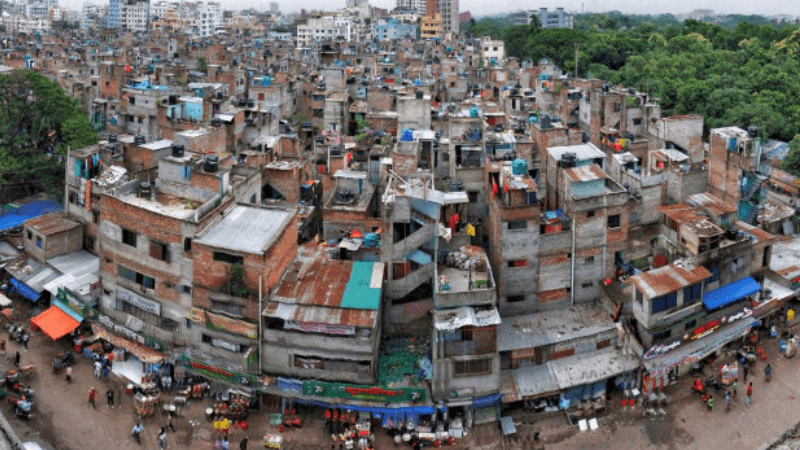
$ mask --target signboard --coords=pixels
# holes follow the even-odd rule
[[[189,320],[204,326],[209,329],[217,331],[221,331],[246,337],[250,339],[257,339],[257,325],[243,321],[226,317],[221,315],[210,313],[198,308],[192,307],[189,312]]]
[[[178,360],[187,367],[196,372],[211,378],[222,380],[233,384],[237,384],[245,386],[258,386],[261,380],[256,375],[237,372],[213,366],[207,363],[197,360],[192,359],[184,355],[180,355]]]
[[[160,316],[161,308],[160,303],[147,299],[141,297],[127,290],[117,287],[115,291],[117,299],[124,301],[149,313]]]
[[[699,339],[708,335],[714,332],[720,325],[718,320],[715,320],[695,329],[692,333],[691,340]]]
[[[278,388],[280,391],[302,395],[303,391],[303,380],[282,377],[278,377]]]
[[[82,315],[87,315],[85,311],[86,305],[80,300],[76,297],[59,286],[57,290],[57,294],[56,298],[61,301],[64,305],[68,307],[72,310]]]
[[[791,279],[791,284],[790,286],[792,290],[800,289],[800,276],[794,277],[796,278]]]
[[[145,336],[141,335],[126,327],[115,322],[108,316],[101,313],[97,310],[93,308],[89,308],[92,314],[91,317],[101,324],[107,329],[128,339],[156,350],[163,351],[165,347],[162,342],[155,338]]]
[[[352,325],[330,324],[307,322],[297,322],[291,321],[285,323],[285,329],[291,329],[306,332],[322,333],[326,334],[343,335],[355,335],[355,327]]]
[[[424,388],[402,388],[398,389],[384,388],[375,386],[353,385],[338,383],[333,383],[311,380],[307,380],[303,382],[303,395],[351,400],[368,401],[386,403],[393,403],[406,402],[417,403],[426,401],[427,393]]]
[[[680,345],[682,341],[676,341],[666,345],[662,344],[656,345],[650,348],[642,357],[643,360],[648,360],[653,358],[659,356],[666,354]]]
[[[236,353],[240,352],[240,345],[238,344],[231,343],[222,339],[212,338],[211,342],[212,346],[220,348]]]
[[[521,349],[513,350],[511,353],[511,358],[514,359],[533,358],[535,354],[534,348],[528,348],[526,349]]]
[[[749,317],[753,315],[753,311],[746,307],[743,310],[737,313],[730,316],[726,316],[721,319],[723,323],[727,322],[729,324],[737,320]]]
[[[472,398],[474,394],[474,387],[468,387],[467,388],[453,389],[450,394],[450,399],[467,398]]]

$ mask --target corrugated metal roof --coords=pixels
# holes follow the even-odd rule
[[[630,354],[623,354],[620,349],[611,348],[585,353],[547,362],[561,390],[600,381],[620,374],[638,369],[641,363],[637,356]]]
[[[638,291],[643,293],[645,297],[652,299],[678,290],[684,287],[694,284],[711,277],[711,273],[706,269],[699,265],[690,265],[687,261],[681,262],[676,261],[666,266],[641,273],[631,277],[627,280],[635,285]]]
[[[361,310],[340,308],[336,308],[308,305],[287,304],[276,302],[269,302],[263,313],[264,316],[278,318],[288,321],[310,323],[319,323],[333,325],[351,325],[360,328],[376,328],[379,312],[376,310]]]
[[[510,379],[507,384],[504,379],[503,392],[503,401],[508,402],[515,401],[544,394],[554,393],[560,390],[558,382],[552,371],[549,363],[544,364],[520,368],[509,371]],[[515,396],[517,400],[512,400]]]
[[[593,164],[591,165],[565,169],[566,175],[574,182],[583,182],[596,180],[609,178],[607,174],[605,174],[599,166]]]
[[[586,304],[553,311],[545,311],[533,314],[505,318],[498,327],[498,352],[508,351],[538,347],[545,345],[616,330],[616,325],[610,315],[600,305]]]
[[[289,225],[296,211],[272,209],[266,209],[241,205],[237,205],[218,223],[209,228],[197,242],[207,246],[250,253],[261,253],[267,250],[278,238]]]
[[[703,297],[703,302],[709,310],[724,306],[761,291],[761,286],[753,277],[748,277],[743,279],[733,282],[709,292],[705,293]]]
[[[735,206],[727,204],[720,198],[710,193],[705,192],[691,195],[687,197],[687,202],[691,205],[696,205],[701,206],[713,213],[719,215],[733,213],[738,211]]]
[[[556,160],[559,161],[564,153],[575,153],[577,161],[599,158],[605,159],[606,153],[590,143],[576,145],[552,147],[547,149],[550,155]]]

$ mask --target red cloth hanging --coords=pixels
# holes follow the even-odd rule
[[[456,213],[450,218],[448,224],[449,224],[449,228],[454,230],[455,228],[455,226],[459,220],[459,215]]]

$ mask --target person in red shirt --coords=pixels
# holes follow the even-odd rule
[[[96,405],[95,400],[97,393],[96,389],[93,387],[89,390],[88,397],[88,401],[96,410]]]
[[[747,407],[750,407],[753,390],[752,382],[751,381],[748,385],[748,387],[746,393],[746,401]]]

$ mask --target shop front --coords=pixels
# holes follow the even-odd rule
[[[113,363],[111,367],[111,372],[127,379],[134,383],[141,383],[145,375],[158,371],[160,363],[164,360],[164,355],[158,351],[112,333],[101,325],[92,323],[93,336],[84,340],[83,353],[85,357],[92,359],[98,358],[105,359],[106,353],[113,352]]]
[[[32,319],[31,320],[33,328],[41,330],[53,340],[56,340],[72,332],[79,327],[83,320],[83,316],[79,314],[66,305],[55,299],[52,305],[46,310]]]

